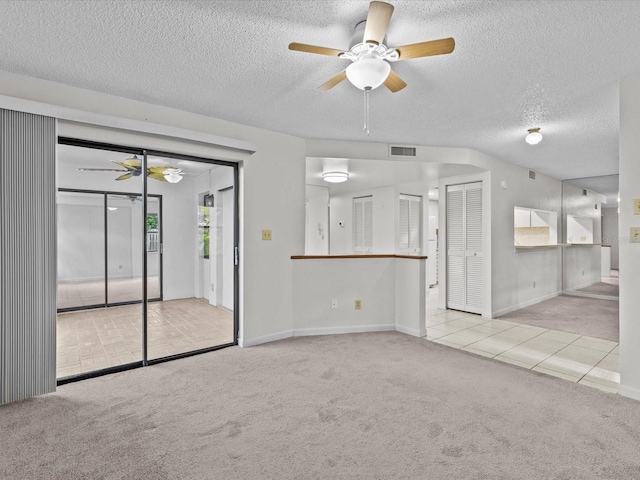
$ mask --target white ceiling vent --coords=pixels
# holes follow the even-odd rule
[[[389,145],[389,157],[416,157],[416,147],[402,146]]]
[[[528,172],[528,176],[530,180],[535,180],[536,178],[536,172],[532,170],[529,170]]]

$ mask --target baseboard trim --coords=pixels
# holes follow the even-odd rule
[[[407,327],[400,325],[395,325],[395,330],[401,333],[417,337],[420,337],[426,335],[426,331],[424,335],[423,334],[422,336],[418,330]]]
[[[632,399],[640,401],[640,389],[620,384],[618,388],[618,394]]]
[[[279,332],[249,339],[239,338],[238,341],[238,345],[243,348],[248,347],[254,346],[270,342],[292,337],[293,335],[293,330],[287,330]]]
[[[293,336],[302,336],[325,335],[351,333],[361,333],[370,332],[389,331],[393,331],[397,328],[395,324],[383,324],[379,325],[363,325],[351,326],[329,327],[295,329],[293,329]]]
[[[560,291],[547,295],[515,305],[496,311],[492,312],[492,319],[506,314],[541,302],[561,295],[563,293]]]

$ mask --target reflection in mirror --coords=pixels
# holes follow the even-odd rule
[[[619,299],[618,260],[618,175],[605,176],[573,179],[563,181],[563,242],[569,245],[563,251],[563,290],[565,294],[607,299]]]

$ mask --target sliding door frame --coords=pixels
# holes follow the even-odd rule
[[[147,172],[147,156],[157,156],[201,163],[224,166],[233,168],[234,216],[233,236],[234,240],[234,267],[233,286],[234,290],[233,335],[232,342],[172,355],[155,359],[148,359],[148,325],[147,312],[148,308],[147,287],[147,270],[148,266],[146,246],[147,184],[148,180],[147,175],[143,175],[143,186],[142,193],[144,222],[142,222],[143,235],[142,239],[143,265],[143,326],[142,345],[143,353],[141,361],[134,362],[58,379],[56,384],[61,385],[72,382],[155,364],[218,350],[226,347],[238,345],[239,327],[239,311],[240,307],[239,294],[239,240],[240,236],[239,215],[239,163],[158,150],[131,147],[107,143],[103,143],[60,136],[57,144],[112,151],[142,156],[142,171]],[[122,194],[122,192],[111,192],[117,194]],[[60,187],[59,191],[65,190]],[[148,195],[154,197],[158,195]]]

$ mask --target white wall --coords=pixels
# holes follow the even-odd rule
[[[291,255],[304,253],[305,140],[298,138],[160,106],[143,103],[22,76],[0,72],[0,94],[12,98],[0,100],[0,104],[24,110],[45,112],[51,116],[74,117],[75,121],[59,121],[59,134],[66,136],[138,147],[144,147],[217,159],[241,162],[240,218],[241,222],[240,261],[241,340],[258,341],[291,329],[292,321],[291,301],[292,291]],[[140,133],[147,130],[162,132],[190,132],[200,141],[183,141],[176,137],[159,134]],[[255,153],[215,145],[213,137],[220,138],[221,144],[243,145],[250,143],[256,148]],[[267,228],[273,231],[273,241],[261,241],[261,230]],[[96,122],[93,128],[77,122]],[[194,284],[194,274],[188,282]]]
[[[634,215],[633,206],[634,199],[640,199],[640,134],[640,75],[636,75],[620,79],[620,127],[619,158],[620,204],[619,227],[620,248],[619,257],[620,281],[620,394],[640,400],[640,326],[637,314],[640,310],[640,296],[637,291],[640,283],[640,243],[630,243],[630,227],[640,228],[640,216]]]
[[[395,212],[397,201],[394,185],[343,194],[330,197],[330,251],[332,255],[346,255],[353,254],[353,198],[367,196],[372,196],[373,206],[373,253],[380,254],[391,254],[395,252],[396,239],[395,234],[395,227],[396,221]],[[339,225],[340,221],[344,221],[344,226]]]
[[[617,270],[619,267],[619,248],[618,215],[617,208],[604,208],[602,211],[602,228],[603,232],[602,239],[602,243],[611,245],[611,268]]]
[[[390,258],[351,258],[299,259],[293,261],[293,276],[294,280],[293,295],[293,335],[306,335],[370,331],[396,330],[416,336],[425,336],[425,259]],[[361,310],[355,310],[355,300],[361,300]],[[337,308],[331,309],[331,299],[337,300]]]

